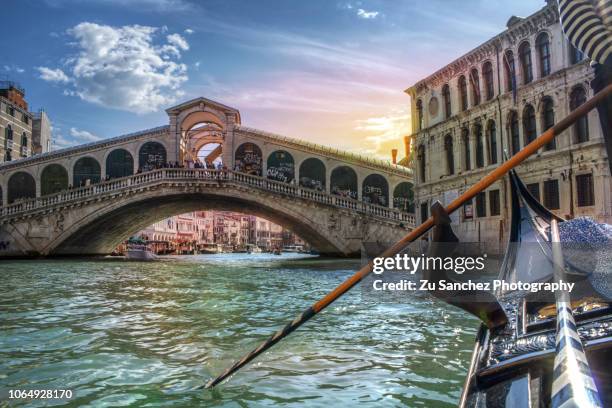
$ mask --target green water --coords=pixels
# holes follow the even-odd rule
[[[297,253],[282,256],[234,254],[177,257],[151,263],[93,260],[5,261],[0,263],[0,404],[7,404],[8,389],[69,389],[74,392],[71,400],[8,400],[8,406],[120,406],[155,407],[165,406],[256,407],[339,407],[348,406],[381,407],[410,406],[443,407],[457,405],[478,322],[453,308],[427,298],[415,298],[409,304],[384,304],[363,298],[358,287],[213,391],[195,389],[350,275],[359,263],[345,260],[297,259]]]

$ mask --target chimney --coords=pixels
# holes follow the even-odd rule
[[[397,164],[397,159],[398,149],[392,149],[391,152],[392,158],[392,162],[393,164]]]

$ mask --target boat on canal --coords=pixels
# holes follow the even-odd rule
[[[202,245],[201,246],[199,250],[200,254],[216,254],[223,253],[223,247],[221,244],[215,243],[206,243]]]
[[[542,294],[518,291],[496,292],[495,296],[480,306],[480,316],[483,321],[478,332],[470,366],[459,405],[463,407],[589,407],[612,406],[612,311],[609,301],[590,277],[592,271],[583,271],[584,265],[573,262],[573,258],[565,256],[560,263],[564,265],[566,277],[577,285],[561,306],[555,303],[559,300],[542,298]],[[511,210],[510,237],[498,279],[508,282],[551,282],[555,279],[554,228],[564,222],[540,204],[529,191],[514,171],[510,173],[511,184]]]
[[[127,245],[126,258],[129,260],[148,261],[156,259],[157,257],[149,245],[149,243],[141,238],[132,237],[128,240]]]

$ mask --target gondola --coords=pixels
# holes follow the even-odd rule
[[[555,299],[548,299],[533,293],[507,292],[498,291],[488,301],[468,306],[464,303],[456,305],[480,316],[482,320],[459,404],[460,407],[521,407],[612,406],[612,311],[609,301],[593,287],[584,265],[566,257],[562,262],[568,278],[575,282],[578,290],[572,291],[571,308],[569,326],[576,335],[569,339],[570,347],[575,347],[578,358],[572,364],[571,357],[558,356],[565,351],[565,339],[559,339],[558,332],[566,327],[564,319],[556,319],[559,309],[555,309]],[[562,221],[539,203],[530,193],[514,170],[510,172],[511,216],[508,246],[500,269],[499,280],[511,281],[545,282],[554,280],[554,249],[551,240],[552,228]],[[452,232],[441,217],[434,228],[434,241],[452,241]],[[572,396],[565,382],[578,382],[585,394],[581,397]],[[579,354],[580,345],[585,353]]]

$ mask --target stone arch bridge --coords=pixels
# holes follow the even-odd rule
[[[393,241],[414,226],[412,173],[409,169],[330,148],[241,126],[239,111],[206,98],[197,98],[167,110],[169,125],[0,164],[0,257],[54,256],[106,254],[132,234],[160,219],[189,211],[209,209],[232,210],[261,216],[292,230],[324,254],[353,255],[358,253],[363,241]]]

